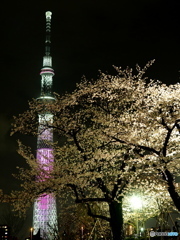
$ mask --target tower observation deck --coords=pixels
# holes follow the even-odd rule
[[[54,195],[48,193],[44,193],[37,198],[34,203],[33,216],[33,234],[35,235],[39,232],[42,239],[56,239],[55,234],[57,234],[57,218],[56,199]],[[45,123],[50,122],[48,123],[53,123],[53,115],[47,111],[43,113],[39,114],[39,122],[37,144],[37,161],[43,172],[47,172],[46,178],[48,177],[48,173],[52,171],[53,167],[54,158],[53,153],[53,131],[45,127]],[[54,71],[52,67],[52,58],[50,55],[51,33],[51,19],[52,13],[49,11],[45,13],[46,19],[46,28],[45,51],[45,55],[43,58],[43,67],[40,72],[41,78],[41,93],[38,99],[41,101],[47,100],[50,101],[54,101],[55,99],[53,96],[52,90]],[[37,176],[37,181],[43,181],[43,177],[39,178]]]

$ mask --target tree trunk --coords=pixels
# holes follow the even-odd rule
[[[109,204],[110,216],[110,224],[112,232],[113,238],[113,240],[122,240],[124,239],[123,224],[123,218],[122,205],[122,201],[118,202],[117,201],[113,201]]]
[[[170,195],[172,200],[173,200],[174,204],[180,213],[180,197],[175,188],[174,184],[174,180],[172,175],[169,170],[168,171],[166,168],[165,173],[163,173],[163,177],[166,181],[168,185],[168,191]]]

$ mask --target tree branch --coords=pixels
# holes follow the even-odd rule
[[[164,118],[162,118],[162,124],[167,130],[167,134],[163,145],[162,152],[164,157],[166,157],[167,148],[169,141],[170,138],[173,130],[174,130],[174,129],[176,126],[178,130],[179,128],[179,124],[180,120],[179,119],[175,121],[175,122],[172,128],[169,128],[167,124],[165,122]]]
[[[81,147],[77,138],[77,134],[79,130],[75,131],[76,130],[72,130],[72,132],[70,134],[73,138],[75,144],[78,150],[82,153],[83,153],[83,158],[85,162],[87,159],[86,155],[84,153],[84,149]]]
[[[116,137],[112,136],[109,137],[111,137],[118,142],[125,144],[129,146],[133,146],[144,150],[152,152],[158,155],[160,154],[160,151],[158,151],[153,148],[152,148],[145,146],[137,144],[129,143]]]
[[[94,202],[109,202],[107,198],[81,198],[80,200],[79,196],[77,188],[79,188],[74,184],[67,184],[67,186],[71,188],[74,192],[76,198],[75,202],[77,203],[81,203]]]
[[[168,186],[168,191],[174,203],[174,204],[178,210],[179,212],[180,210],[180,196],[176,190],[174,184],[174,180],[172,175],[168,169],[165,169],[165,171],[161,171],[163,176],[163,179],[167,182]]]
[[[88,215],[94,218],[99,218],[107,221],[110,222],[110,218],[102,215],[94,214],[93,214],[91,209],[90,204],[86,203],[88,210]]]
[[[96,181],[97,179],[98,187],[102,190],[103,194],[104,192],[105,200],[106,198],[108,203],[110,199],[109,193],[110,193],[108,189],[101,178],[97,178]]]
[[[120,190],[119,190],[119,187],[122,183],[122,179],[123,180],[120,175],[118,175],[118,179],[116,184],[114,184],[114,187],[112,191],[112,199],[114,199],[117,195],[117,191],[118,193],[118,189],[119,191],[120,192],[122,191]],[[124,172],[125,170],[124,169],[126,165],[125,166],[125,161],[122,161],[122,163],[120,167],[120,170]],[[126,159],[126,156],[125,157]]]

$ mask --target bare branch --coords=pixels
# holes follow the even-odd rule
[[[111,137],[118,142],[125,144],[129,146],[133,146],[141,149],[147,151],[152,152],[158,155],[160,154],[160,151],[158,151],[153,148],[152,148],[145,146],[137,144],[130,143],[125,141],[113,136],[109,136]]]
[[[77,203],[81,203],[94,202],[108,202],[108,199],[106,198],[81,198],[80,200],[78,192],[78,187],[74,184],[67,184],[67,186],[71,188],[74,192],[76,198],[75,202]]]
[[[98,218],[108,221],[109,223],[111,219],[110,218],[105,216],[92,213],[92,211],[90,205],[91,204],[86,203],[86,204],[88,208],[88,215],[94,218]]]
[[[167,124],[166,124],[164,119],[162,117],[162,125],[165,126],[166,130],[167,128],[167,135],[166,135],[162,150],[163,156],[166,157],[167,147],[171,136],[172,132],[173,131],[175,127],[177,127],[178,122],[179,120],[176,121],[172,127],[173,128],[169,128]]]

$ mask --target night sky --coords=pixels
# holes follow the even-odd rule
[[[98,69],[108,73],[114,72],[112,65],[126,67],[126,66],[135,67],[136,62],[143,67],[149,60],[156,59],[152,67],[148,70],[147,74],[149,78],[158,79],[168,84],[179,82],[180,58],[180,0],[174,0],[89,0],[84,0],[40,1],[36,0],[26,1],[22,0],[14,1],[1,0],[0,25],[0,46],[1,50],[0,55],[1,78],[0,95],[1,106],[0,117],[0,188],[2,188],[7,192],[12,189],[16,189],[18,185],[10,175],[16,171],[16,165],[24,166],[24,160],[16,154],[17,147],[16,140],[23,137],[16,135],[10,138],[10,125],[13,115],[17,115],[27,109],[28,105],[28,101],[39,96],[40,92],[40,78],[39,73],[42,66],[42,60],[44,53],[45,29],[45,11],[52,11],[52,41],[51,54],[53,58],[53,67],[55,71],[54,84],[54,91],[61,94],[74,89],[76,84],[84,74],[88,78],[96,78],[98,74]],[[31,137],[27,140],[36,144],[36,140]]]

